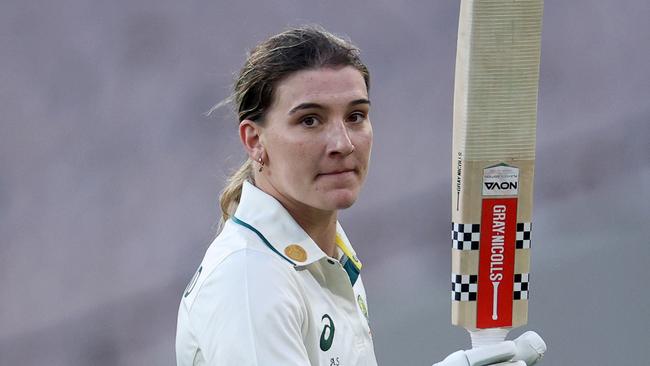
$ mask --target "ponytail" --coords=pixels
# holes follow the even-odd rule
[[[244,164],[228,178],[226,186],[220,196],[220,204],[222,215],[219,227],[222,228],[226,221],[234,215],[240,201],[243,185],[246,180],[248,180],[254,183],[253,172],[252,174],[253,164],[251,160],[248,158]]]

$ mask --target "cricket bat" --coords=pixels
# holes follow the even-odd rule
[[[509,329],[527,324],[530,274],[530,258],[538,87],[543,0],[461,0],[455,74],[453,125],[452,182],[452,324],[466,328],[470,333],[474,348],[504,340]]]

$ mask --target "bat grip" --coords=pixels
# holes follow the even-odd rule
[[[478,348],[483,346],[492,345],[504,341],[508,333],[509,329],[503,328],[490,328],[486,329],[471,330],[469,331],[471,339],[472,344],[472,348]]]

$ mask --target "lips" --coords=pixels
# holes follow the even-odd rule
[[[356,174],[356,169],[337,169],[339,170],[334,170],[318,174],[317,177],[344,177],[348,175]]]
[[[356,170],[352,169],[346,169],[344,170],[338,170],[324,173],[320,173],[320,175],[333,175],[345,173],[349,172],[353,172]]]

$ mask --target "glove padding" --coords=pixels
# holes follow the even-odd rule
[[[499,366],[531,366],[541,359],[547,348],[545,342],[536,332],[528,331],[513,341],[505,341],[493,345],[481,347],[464,351],[458,351],[451,354],[442,361],[437,363],[433,366],[484,366],[488,365]]]

